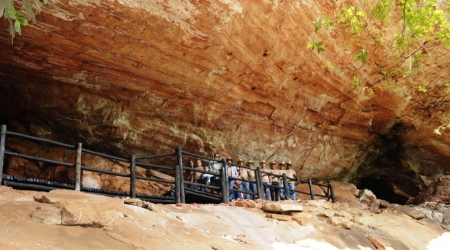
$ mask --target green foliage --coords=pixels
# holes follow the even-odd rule
[[[352,88],[352,90],[353,90],[357,89],[360,85],[362,81],[361,80],[361,79],[355,76],[353,79],[354,84]]]
[[[450,90],[450,82],[448,82],[444,84],[444,88],[446,88],[449,92]]]
[[[450,47],[450,0],[443,1],[431,0],[387,0],[367,1],[355,1],[353,5],[346,2],[336,2],[338,9],[335,16],[331,18],[320,18],[313,22],[314,30],[320,38],[320,42],[313,41],[308,44],[306,48],[319,52],[323,52],[327,42],[333,42],[334,37],[343,37],[349,42],[355,44],[360,48],[377,46],[374,51],[381,48],[389,57],[381,58],[387,61],[382,64],[376,61],[377,65],[393,65],[394,67],[387,70],[381,69],[384,79],[374,87],[382,89],[388,89],[396,92],[406,87],[397,85],[398,75],[409,75],[408,72],[419,72],[425,53],[432,59],[433,57],[426,48],[430,46],[439,46]],[[354,62],[359,61],[363,64],[371,64],[368,52],[363,49],[352,51],[355,55]],[[354,76],[352,90],[357,89],[362,83],[361,79]],[[362,94],[374,95],[373,89],[369,87],[363,87]],[[427,93],[426,85],[419,85],[418,90],[422,93]],[[409,68],[399,68],[404,62],[409,62]],[[364,70],[364,66],[354,69],[357,76],[359,70]],[[320,31],[323,26],[328,26],[327,33]],[[338,29],[331,29],[335,23]],[[445,87],[450,90],[450,82]]]
[[[318,18],[317,20],[313,22],[313,27],[314,25],[315,32],[318,32],[319,30],[322,26],[324,24],[328,25],[328,27],[333,27],[334,25],[334,23],[328,18]]]
[[[420,92],[426,93],[427,91],[426,87],[424,85],[420,85],[418,89]]]
[[[322,41],[318,42],[315,42],[313,41],[309,43],[308,42],[307,49],[310,49],[314,51],[316,49],[319,54],[324,51],[326,50],[323,47],[323,43]]]
[[[23,6],[26,12],[26,16],[23,16],[22,11],[16,11],[13,0],[0,0],[0,19],[3,15],[10,23],[9,31],[12,39],[12,44],[16,33],[20,35],[22,30],[21,26],[25,26],[28,25],[28,20],[32,20],[34,24],[36,22],[35,13],[33,10],[33,2],[36,13],[40,12],[42,4],[39,0],[34,0],[31,3],[31,0],[22,0]],[[46,4],[48,0],[43,0],[44,4]]]
[[[445,50],[439,49],[429,49],[433,47],[450,48],[450,0],[378,0],[372,1],[364,0],[362,1],[331,1],[336,10],[334,17],[316,19],[313,23],[315,34],[321,42],[310,42],[307,47],[320,53],[328,42],[342,42],[345,50],[344,57],[348,54],[355,55],[353,62],[359,61],[363,64],[359,67],[352,65],[354,69],[352,90],[356,89],[363,84],[361,79],[355,76],[365,75],[368,82],[381,90],[387,89],[396,92],[411,86],[401,86],[400,82],[413,82],[403,78],[418,72],[425,66],[435,64],[434,58],[445,55]],[[383,78],[368,76],[366,63],[373,67],[378,67]],[[375,94],[372,87],[364,86],[361,92],[370,96]],[[337,28],[329,29],[325,32],[320,31],[325,24],[335,24]],[[426,83],[418,86],[418,93],[427,93]],[[450,127],[450,122],[435,130],[436,135],[445,129]],[[368,48],[377,53],[369,57],[368,52],[360,48]],[[450,81],[443,85],[450,92]],[[424,55],[427,55],[427,64],[422,63]],[[443,54],[432,55],[432,51],[438,51]],[[373,57],[376,61],[370,62]],[[409,63],[409,67],[405,66]]]
[[[28,20],[23,17],[21,12],[20,11],[16,11],[13,6],[12,6],[8,12],[8,18],[14,20],[14,29],[20,36],[21,34],[21,25],[25,26],[28,25]]]
[[[366,62],[368,57],[368,53],[363,49],[363,50],[358,51],[354,61],[361,61],[364,65]]]
[[[374,7],[371,11],[371,14],[381,21],[385,21],[389,16],[389,15],[393,10],[393,5],[391,1],[387,0],[381,0],[377,2]]]
[[[357,33],[358,32],[362,31],[366,25],[366,17],[367,15],[365,11],[361,9],[356,9],[356,7],[354,6],[350,6],[347,8],[343,7],[339,13],[338,11],[338,23],[344,24],[349,26],[353,32]]]
[[[407,49],[418,42],[422,44],[424,41],[439,40],[441,44],[446,47],[450,47],[450,24],[446,18],[446,13],[437,4],[436,0],[403,0],[399,3],[403,10],[402,14],[403,26],[403,30],[402,34],[397,34],[395,41],[396,47],[402,49]]]

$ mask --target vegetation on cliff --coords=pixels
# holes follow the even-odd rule
[[[353,90],[357,89],[361,84],[366,84],[362,91],[372,96],[374,85],[362,79],[359,73],[365,65],[378,50],[386,50],[391,53],[387,62],[373,61],[380,69],[380,74],[384,77],[385,86],[377,85],[381,90],[385,88],[396,89],[395,80],[398,75],[406,73],[411,74],[418,70],[423,56],[434,56],[429,53],[428,48],[436,46],[450,47],[450,24],[449,20],[450,1],[440,2],[433,0],[402,0],[398,1],[390,0],[381,0],[377,1],[359,1],[352,3],[346,2],[342,4],[333,17],[320,18],[312,23],[316,32],[315,39],[308,44],[307,48],[321,53],[326,50],[327,43],[331,43],[335,37],[344,36],[350,45],[355,62],[361,62],[360,66],[356,71],[353,81]],[[424,93],[428,91],[424,84],[420,84],[418,90]],[[409,67],[405,68],[400,66],[404,61],[409,61]],[[442,86],[450,86],[450,83],[442,82]],[[372,48],[369,52],[367,48]]]
[[[21,26],[27,26],[30,19],[34,24],[36,21],[36,14],[40,12],[42,4],[39,0],[22,0],[23,8],[26,13],[25,17],[20,10],[16,10],[15,6],[15,2],[19,1],[7,0],[0,0],[0,19],[2,16],[8,20],[10,25],[9,30],[10,35],[11,33],[12,43],[16,33],[21,34]],[[42,0],[46,4],[49,0]]]

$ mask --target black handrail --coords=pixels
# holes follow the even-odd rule
[[[12,152],[4,151],[4,154],[7,155],[13,156],[26,159],[29,160],[33,160],[47,163],[51,164],[60,165],[68,167],[73,167],[76,165],[73,163],[69,163],[58,161],[46,159],[45,158],[35,157],[23,154]]]
[[[124,177],[130,177],[130,174],[126,173],[121,173],[105,170],[94,168],[89,167],[82,165],[81,168],[83,170],[105,174],[114,175]]]
[[[12,183],[3,179],[4,155],[8,155],[51,164],[69,167],[74,167],[81,170],[130,178],[130,192],[128,193],[132,198],[136,197],[140,197],[144,195],[135,193],[137,179],[141,180],[162,182],[175,185],[175,202],[185,202],[185,190],[184,185],[199,187],[205,187],[212,190],[220,190],[222,193],[222,202],[227,203],[229,199],[230,190],[253,195],[263,198],[263,194],[264,186],[268,188],[273,187],[284,190],[288,199],[292,191],[298,193],[307,194],[311,195],[312,200],[315,196],[328,198],[328,200],[336,201],[333,188],[330,183],[326,184],[319,183],[308,180],[298,180],[295,178],[287,177],[285,173],[281,174],[274,174],[263,170],[259,167],[255,168],[251,168],[247,166],[231,163],[231,165],[253,171],[255,175],[255,180],[246,180],[239,178],[228,176],[227,164],[226,159],[221,159],[222,167],[220,173],[216,173],[183,166],[183,161],[182,156],[187,155],[210,161],[214,161],[215,159],[184,151],[179,147],[176,148],[175,152],[162,154],[137,156],[133,155],[128,159],[110,155],[82,148],[79,142],[78,149],[81,152],[87,153],[108,159],[121,161],[130,164],[130,173],[122,173],[94,168],[74,163],[70,163],[42,158],[14,152],[5,151],[6,137],[8,135],[42,143],[46,143],[69,149],[77,149],[76,145],[71,145],[33,136],[7,131],[6,126],[2,124],[1,128],[0,151],[0,186],[3,180],[7,185]],[[184,170],[211,174],[219,178],[221,182],[219,186],[212,186],[183,180],[183,172]],[[136,176],[136,167],[151,169],[157,168],[167,170],[175,171],[175,181],[140,176]],[[176,156],[177,166],[170,167],[136,161],[140,159],[153,159],[161,157],[171,157]],[[237,190],[229,187],[229,180],[239,180],[251,183],[257,183],[257,191]],[[284,186],[276,186],[269,184],[262,184],[262,174],[281,178],[280,182]],[[293,181],[300,183],[308,183],[310,193],[290,189],[288,184]],[[189,194],[194,194],[214,200],[220,199],[220,197],[212,195],[198,193],[187,189]],[[325,195],[321,194],[314,194],[312,187],[314,185],[327,188]],[[77,158],[78,163],[80,160],[81,155],[78,151]],[[38,184],[26,185],[21,185],[23,186],[34,187]],[[63,187],[73,187],[71,183]],[[79,190],[79,183],[75,183]],[[45,187],[46,191],[52,187]],[[21,186],[15,182],[15,186]],[[151,199],[157,199],[156,196]],[[79,182],[79,178],[76,178]]]
[[[145,168],[156,168],[168,170],[174,170],[174,167],[169,167],[153,164],[138,162],[136,162],[136,166],[142,167]]]
[[[58,142],[51,140],[38,137],[31,136],[9,131],[6,131],[6,135],[8,135],[16,137],[28,139],[32,141],[35,141],[47,143],[62,147],[69,149],[74,149],[77,147],[74,145],[72,145]],[[6,129],[6,126],[5,127]]]
[[[177,154],[175,153],[168,153],[164,154],[152,155],[136,156],[136,160],[139,159],[150,159],[169,156],[174,156]]]
[[[330,198],[333,202],[337,202],[336,201],[333,188],[331,184],[323,184],[316,182],[311,181],[313,180],[299,180],[295,178],[286,177],[287,180],[295,181],[298,183],[307,183],[309,187],[310,192],[305,192],[297,190],[292,190],[283,186],[283,187],[279,186],[275,186],[268,184],[269,185],[266,184],[265,186],[278,188],[279,189],[284,189],[286,194],[286,190],[288,191],[292,191],[296,193],[300,193],[310,195],[311,199],[314,200],[316,196],[320,197],[329,198],[326,200],[330,200]],[[328,192],[325,195],[321,194],[314,194],[312,186],[315,185],[323,187],[327,187],[327,190],[330,190],[330,192],[326,191]],[[283,177],[284,175],[285,174],[278,175],[280,174],[274,174],[270,172],[264,171],[261,170],[261,173],[265,173],[265,174],[277,177]]]
[[[130,163],[130,159],[126,159],[121,157],[118,157],[102,153],[90,150],[84,148],[83,147],[82,152],[88,153],[90,154],[100,156],[109,159],[122,161],[126,163]]]

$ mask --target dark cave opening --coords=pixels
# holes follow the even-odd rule
[[[407,198],[397,194],[393,191],[385,181],[381,179],[371,178],[362,178],[359,183],[360,184],[356,187],[359,189],[368,189],[372,191],[378,199],[382,199],[387,201],[391,203],[394,203],[402,205],[406,204],[407,200]]]

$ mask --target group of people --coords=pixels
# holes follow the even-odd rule
[[[287,198],[286,192],[289,192],[289,198],[296,201],[295,187],[295,183],[298,179],[296,173],[292,168],[291,162],[273,162],[268,163],[263,160],[259,162],[261,173],[261,179],[264,195],[266,200],[275,200],[273,201],[284,200]],[[247,166],[248,168],[241,167],[232,165],[233,161],[230,157],[227,160],[227,167],[229,180],[230,200],[239,199],[255,199],[259,198],[257,194],[257,188],[255,171],[256,167],[254,161],[247,161],[246,163],[242,160],[237,160],[237,165],[243,166]],[[215,174],[219,174],[222,167],[222,161],[219,153],[215,153],[213,156],[214,159],[208,163],[203,164],[201,159],[196,159],[195,165],[193,160],[189,161],[189,167],[195,169],[194,171],[186,171],[185,179],[193,183],[216,186],[219,186],[219,178]],[[189,187],[201,192],[208,192],[207,187],[194,185]],[[288,185],[287,189],[283,186],[283,181],[281,177],[284,172],[288,178]]]

